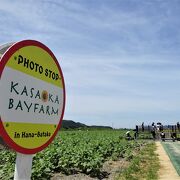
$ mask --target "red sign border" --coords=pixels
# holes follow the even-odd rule
[[[6,143],[13,149],[18,152],[25,154],[34,154],[44,149],[45,148],[52,142],[61,126],[64,113],[65,109],[65,103],[66,97],[65,88],[65,84],[63,74],[60,66],[55,56],[49,48],[45,45],[38,41],[34,40],[22,40],[24,41],[20,41],[14,44],[10,47],[8,49],[3,55],[0,60],[0,80],[5,66],[8,61],[13,54],[18,50],[26,46],[36,46],[41,48],[47,52],[53,59],[55,62],[57,66],[59,71],[62,78],[63,90],[63,104],[62,113],[57,127],[54,133],[50,139],[44,144],[41,146],[37,148],[30,149],[22,147],[16,144],[9,136],[3,126],[2,121],[0,116],[0,134]]]

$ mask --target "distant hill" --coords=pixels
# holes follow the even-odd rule
[[[88,127],[86,125],[78,122],[75,122],[71,120],[63,120],[62,123],[62,128],[69,129],[79,128],[84,127]]]
[[[105,129],[114,129],[112,127],[108,126],[100,126],[92,125],[94,126],[87,126],[90,128]]]
[[[86,128],[90,128],[94,129],[92,128],[96,129],[94,128],[101,129],[112,129],[112,127],[106,126],[98,126],[92,125],[94,126],[88,126],[84,124],[79,122],[75,122],[71,120],[63,120],[62,122],[62,126],[61,127],[65,129],[71,129]]]

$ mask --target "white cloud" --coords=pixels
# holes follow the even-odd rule
[[[50,47],[58,58],[63,70],[66,82],[67,96],[67,104],[65,117],[70,117],[83,120],[82,117],[91,116],[95,118],[98,123],[105,123],[104,115],[111,116],[115,119],[122,118],[121,113],[131,114],[131,116],[122,116],[132,123],[133,118],[138,119],[143,112],[154,118],[151,113],[159,111],[159,118],[161,113],[168,112],[176,111],[176,117],[178,117],[180,97],[179,91],[180,87],[179,82],[180,74],[179,67],[180,47],[179,43],[180,37],[179,26],[180,28],[178,1],[138,1],[122,1],[116,2],[102,1],[91,1],[39,0],[41,1],[30,0],[25,3],[19,0],[15,1],[8,1],[1,1],[0,10],[1,19],[0,23],[4,25],[0,27],[1,38],[1,42],[17,41],[21,39],[36,39],[43,42]]]

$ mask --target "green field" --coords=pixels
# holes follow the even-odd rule
[[[56,173],[60,172],[66,174],[72,174],[76,172],[87,174],[94,177],[97,177],[101,175],[101,169],[104,162],[110,159],[115,160],[118,158],[123,158],[127,160],[131,160],[134,156],[134,152],[139,150],[143,144],[142,141],[137,142],[133,140],[129,141],[125,140],[124,137],[125,131],[121,130],[94,130],[88,131],[61,131],[55,139],[51,145],[47,148],[41,152],[36,154],[33,158],[32,179],[49,179]],[[1,150],[0,153],[0,179],[9,179],[13,177],[15,157],[15,153],[11,151]]]

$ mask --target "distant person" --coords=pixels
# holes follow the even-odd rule
[[[142,124],[142,132],[144,132],[144,121]]]
[[[136,130],[134,133],[134,140],[136,140],[138,136],[138,134]]]
[[[127,131],[126,134],[126,138],[127,140],[131,140],[131,138],[130,131]]]
[[[139,133],[139,129],[137,125],[136,126],[136,132]]]
[[[160,135],[161,136],[161,140],[164,141],[165,141],[165,133],[162,131]]]
[[[162,124],[159,122],[158,122],[156,127],[157,131],[161,131]]]
[[[133,129],[134,133],[134,139],[135,141],[138,137],[138,128],[137,127],[139,126],[136,126],[136,129]]]
[[[171,135],[171,137],[174,143],[175,139],[176,141],[177,136],[176,132],[172,132]]]
[[[180,125],[178,121],[177,123],[177,128],[179,132],[180,130]]]

